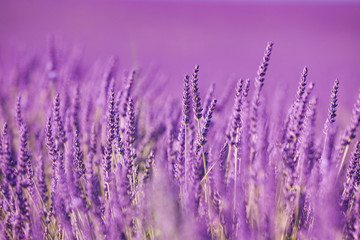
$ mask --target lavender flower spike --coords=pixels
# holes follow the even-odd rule
[[[128,124],[127,133],[127,143],[131,145],[134,143],[135,139],[135,118],[134,107],[134,103],[132,99],[130,98],[128,103],[127,120]]]
[[[56,191],[58,183],[57,168],[58,149],[56,145],[55,146],[55,141],[53,137],[51,117],[49,117],[46,126],[46,135],[47,143],[46,141],[48,151],[51,158],[52,163],[51,190],[51,206],[50,215],[57,211],[55,211],[56,205],[55,200],[56,202]]]
[[[206,117],[206,113],[208,112],[209,107],[210,107],[214,92],[215,88],[215,83],[212,83],[209,89],[208,90],[207,94],[206,94],[204,103],[205,103],[203,111],[203,113],[202,113],[204,117]]]
[[[179,153],[177,156],[175,165],[174,169],[174,173],[175,177],[178,181],[180,186],[183,184],[183,180],[185,180],[185,186],[187,185],[186,182],[186,166],[185,168],[186,162],[186,146],[187,130],[190,120],[191,122],[190,115],[190,106],[191,102],[190,89],[190,82],[189,77],[187,74],[184,78],[183,102],[182,107],[182,114],[183,112],[182,121],[178,137],[179,149]]]
[[[15,216],[15,222],[16,220],[15,229],[15,234],[14,234],[16,239],[29,239],[29,231],[31,231],[31,229],[29,229],[29,224],[28,224],[30,219],[29,210],[29,206],[27,198],[25,196],[24,191],[21,185],[22,184],[18,184],[16,188],[16,193],[17,199],[16,204],[17,202],[17,208]]]
[[[199,139],[199,144],[200,146],[204,146],[206,144],[207,140],[207,135],[209,130],[212,117],[213,112],[215,108],[217,101],[217,99],[213,99],[211,103],[210,107],[206,115],[207,115],[205,121],[204,125],[203,126],[201,131],[201,135]]]
[[[336,160],[336,161],[339,165],[338,176],[339,176],[342,170],[349,147],[352,139],[356,138],[356,131],[360,124],[360,90],[359,93],[358,98],[353,108],[351,120],[350,124],[345,131],[345,132],[341,140],[340,146]]]
[[[94,122],[91,127],[90,142],[89,151],[93,152],[94,156],[97,152],[97,138],[96,140],[97,135],[96,130],[96,126]]]
[[[57,151],[57,149],[55,145],[55,141],[53,137],[52,126],[52,124],[51,117],[49,117],[47,122],[46,129],[47,145],[49,154],[51,157],[51,158],[53,165],[53,169],[55,172],[56,167]]]
[[[79,131],[78,129],[75,129],[74,140],[74,146],[73,153],[73,157],[76,163],[75,166],[75,171],[77,175],[77,178],[80,179],[80,178],[85,176],[85,171],[86,173],[85,166],[83,159],[83,154],[80,148]]]
[[[2,153],[2,159],[4,163],[5,171],[5,175],[7,182],[10,186],[15,187],[17,182],[16,181],[17,176],[16,169],[17,163],[13,155],[11,147],[11,143],[9,134],[8,130],[8,126],[6,122],[3,127],[2,134],[2,142],[3,146]]]
[[[250,161],[254,158],[254,153],[256,138],[257,129],[258,115],[258,110],[260,103],[260,98],[265,78],[264,78],[267,71],[267,69],[272,51],[273,43],[269,42],[266,48],[262,63],[261,64],[257,73],[258,75],[256,79],[255,80],[255,90],[252,101],[252,108],[250,122],[251,144],[252,147]]]
[[[47,63],[48,79],[55,82],[58,78],[58,68],[59,62],[58,64],[57,50],[55,46],[55,40],[53,36],[51,36],[48,40],[48,55],[49,53],[48,58],[49,58]]]
[[[355,138],[356,136],[356,131],[360,124],[360,90],[359,93],[357,101],[354,106],[352,113],[351,121],[350,125],[347,130],[347,134],[346,135],[347,139],[343,139],[343,143],[345,144],[345,143],[349,144],[351,140]]]
[[[38,189],[39,189],[41,197],[44,203],[46,203],[48,199],[48,197],[46,194],[48,190],[46,183],[45,169],[44,164],[44,158],[42,157],[40,157],[39,162],[38,160],[39,165],[37,168],[37,173],[36,171]]]
[[[344,185],[344,191],[341,198],[341,205],[343,209],[341,209],[345,212],[348,211],[353,202],[355,195],[357,189],[358,189],[360,182],[360,141],[358,141],[354,147],[354,151],[348,167],[346,177],[346,181]]]
[[[196,65],[192,77],[192,84],[193,102],[193,107],[195,115],[195,118],[199,120],[202,116],[202,111],[201,102],[198,85],[198,77],[199,65]]]
[[[150,177],[150,173],[152,166],[154,162],[154,152],[155,151],[151,150],[146,160],[145,165],[144,171],[143,174],[143,182],[147,182],[148,181]]]
[[[118,62],[118,58],[116,57],[111,57],[108,61],[106,68],[104,72],[103,79],[102,79],[104,83],[104,102],[106,103],[108,99],[108,91],[110,86],[111,80],[115,77],[117,70]]]
[[[53,114],[54,120],[56,124],[57,128],[57,135],[60,140],[64,143],[67,141],[65,132],[64,127],[60,114],[60,95],[58,92],[55,98],[54,97],[53,108]]]
[[[186,174],[185,170],[186,162],[185,163],[186,157],[186,125],[182,124],[179,132],[178,139],[179,151],[176,157],[176,160],[174,166],[174,174],[175,178],[178,182],[179,186],[183,185],[185,179],[186,182],[185,172]]]
[[[111,173],[111,160],[113,156],[113,149],[112,145],[113,141],[115,138],[115,113],[116,115],[115,106],[115,95],[114,88],[111,88],[111,90],[109,98],[109,102],[107,122],[106,131],[107,131],[106,142],[103,157],[103,174],[104,182],[105,186],[104,187],[105,199],[108,199],[109,190],[109,185]]]
[[[304,95],[306,88],[307,81],[306,83],[308,72],[308,68],[305,66],[302,73],[296,97],[296,101],[298,104],[301,100],[303,95]]]
[[[28,140],[28,132],[26,127],[24,124],[21,126],[20,133],[20,146],[19,165],[19,171],[21,180],[20,183],[22,187],[27,187],[29,184],[30,179],[29,178],[29,171],[28,167],[30,162],[30,156],[27,144]]]
[[[16,106],[16,121],[18,129],[20,129],[20,128],[23,123],[23,121],[21,109],[21,96],[19,96],[17,97]]]
[[[190,98],[191,98],[190,93],[190,84],[189,77],[187,74],[184,79],[184,84],[183,101],[183,120],[184,124],[188,124],[190,120],[190,103],[191,105]]]
[[[337,94],[338,96],[339,81],[337,78],[334,83],[333,89],[332,92],[330,104],[329,108],[329,112],[328,117],[327,119],[329,123],[331,123],[335,122],[336,113],[336,109],[338,105],[337,103],[338,99],[338,98]]]
[[[72,112],[72,122],[74,129],[76,129],[80,131],[80,121],[79,116],[81,109],[81,105],[80,100],[81,97],[79,85],[78,87],[77,85],[75,95]]]
[[[115,138],[116,125],[115,127],[116,120],[116,116],[115,101],[115,92],[113,86],[110,91],[110,93],[108,105],[108,113],[107,126],[107,130],[109,134],[109,141],[112,142]]]
[[[260,91],[263,86],[263,83],[265,79],[266,78],[264,78],[267,71],[268,64],[270,59],[270,56],[272,52],[273,43],[271,42],[269,42],[266,48],[264,58],[263,56],[263,61],[260,66],[258,72],[257,71],[258,76],[256,80],[256,82],[259,86],[259,89]]]
[[[236,90],[234,106],[233,111],[233,117],[231,127],[230,137],[231,143],[232,145],[236,145],[238,142],[237,135],[241,126],[241,114],[242,97],[243,79],[240,79],[238,82]]]
[[[127,84],[125,88],[125,92],[123,106],[122,113],[122,117],[125,117],[127,112],[127,105],[129,101],[131,93],[132,88],[134,83],[136,72],[134,69],[129,75],[127,82]]]
[[[360,191],[359,188],[355,194],[355,200],[353,210],[351,213],[351,216],[347,224],[347,235],[345,239],[360,239]]]

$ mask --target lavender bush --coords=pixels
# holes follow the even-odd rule
[[[360,118],[360,93],[347,127],[343,129],[337,125],[338,90],[341,85],[336,78],[329,96],[328,116],[322,126],[316,126],[318,107],[318,98],[311,93],[315,85],[307,80],[312,69],[303,68],[295,98],[288,111],[284,111],[279,101],[279,112],[271,108],[263,93],[266,83],[266,76],[274,43],[268,43],[255,80],[239,79],[230,96],[226,95],[217,99],[214,95],[215,85],[211,85],[202,100],[199,85],[201,74],[200,67],[196,65],[192,74],[184,77],[182,90],[177,90],[175,99],[150,73],[138,71],[120,72],[118,61],[115,57],[96,68],[83,68],[78,58],[60,54],[52,41],[47,55],[39,58],[26,59],[10,71],[2,71],[0,92],[1,104],[0,121],[2,125],[0,148],[1,170],[0,174],[1,196],[0,239],[360,239],[360,141],[356,141]]]

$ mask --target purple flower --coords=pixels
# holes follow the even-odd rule
[[[31,179],[30,175],[31,167],[30,155],[28,147],[28,133],[27,128],[24,124],[21,126],[20,133],[20,151],[18,165],[19,169],[18,171],[20,179],[20,184],[24,187],[28,187],[26,186],[30,185]]]
[[[38,162],[39,166],[35,169],[37,169],[36,173],[37,179],[37,185],[40,192],[41,197],[43,202],[46,203],[48,199],[47,193],[48,189],[46,183],[45,166],[44,158],[41,156],[40,155]]]
[[[16,170],[17,162],[12,151],[11,144],[10,135],[9,137],[8,126],[6,122],[3,127],[2,134],[2,145],[3,143],[2,150],[2,159],[4,166],[6,180],[8,184],[12,187],[15,187],[17,182],[16,183],[17,177],[17,172]]]
[[[20,129],[20,128],[23,123],[22,113],[21,108],[21,96],[19,96],[17,97],[16,108],[16,121],[18,129]]]
[[[190,82],[189,77],[187,74],[184,79],[184,83],[183,100],[183,111],[182,109],[183,115],[183,121],[185,125],[189,123],[190,119],[190,106],[191,102],[190,87]]]
[[[210,107],[206,115],[205,121],[203,126],[201,130],[201,135],[199,139],[198,138],[198,143],[200,146],[204,146],[205,145],[207,141],[207,137],[209,130],[212,117],[212,115],[214,111],[217,101],[216,99],[213,99],[211,103]]]
[[[60,95],[58,92],[53,103],[53,114],[54,120],[56,124],[57,128],[58,137],[64,144],[66,141],[66,135],[63,124],[60,114]]]
[[[155,159],[154,152],[155,151],[151,150],[145,162],[145,166],[143,174],[143,182],[147,182],[149,180],[150,176],[151,169],[154,162],[154,157]]]
[[[124,100],[123,102],[122,113],[122,117],[125,117],[127,113],[128,109],[128,101],[129,103],[131,93],[135,78],[136,72],[134,69],[129,75],[128,79],[127,80],[127,84],[125,88]]]
[[[192,87],[193,105],[194,116],[196,119],[200,119],[202,116],[202,111],[200,95],[198,85],[199,78],[198,80],[199,65],[196,65],[192,77],[192,82],[191,80]]]
[[[257,126],[258,118],[258,110],[260,103],[260,98],[262,90],[264,85],[265,75],[266,74],[272,50],[273,44],[274,43],[270,42],[267,45],[264,55],[263,60],[258,70],[257,75],[258,75],[255,80],[255,90],[252,101],[251,106],[252,104],[251,113],[250,124],[251,138],[251,142],[252,148],[254,148],[256,139]]]
[[[338,105],[337,103],[338,99],[337,94],[338,96],[339,81],[337,78],[334,83],[333,89],[332,92],[330,104],[329,108],[328,121],[331,123],[335,122],[336,113],[336,109]]]
[[[126,140],[128,145],[132,145],[134,143],[135,139],[135,118],[134,105],[134,101],[130,98],[128,103],[127,118],[127,125],[126,134],[127,138]]]
[[[241,126],[241,115],[242,97],[243,81],[241,78],[238,82],[236,89],[235,100],[233,110],[233,114],[232,121],[231,125],[230,138],[232,145],[238,145],[239,139],[236,137],[240,134],[239,133]]]
[[[352,206],[355,196],[355,194],[359,186],[360,182],[360,141],[358,141],[354,147],[354,151],[348,167],[346,177],[346,181],[344,184],[344,190],[341,199],[341,205],[343,209],[344,212],[348,211],[351,206]]]
[[[80,178],[85,175],[85,165],[83,161],[83,153],[80,148],[79,131],[80,130],[76,129],[74,134],[73,157],[75,161],[75,171],[77,175],[78,178]]]

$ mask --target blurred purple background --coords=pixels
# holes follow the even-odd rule
[[[84,48],[84,62],[91,63],[98,59],[104,60],[113,55],[119,56],[121,68],[158,66],[168,78],[168,84],[174,89],[179,89],[175,94],[181,95],[182,80],[184,75],[191,72],[195,64],[200,64],[200,88],[204,95],[210,82],[216,81],[218,97],[228,81],[240,77],[254,79],[267,42],[272,40],[275,44],[269,67],[265,88],[269,98],[276,86],[289,86],[287,94],[292,100],[304,65],[309,67],[309,81],[316,82],[316,94],[320,95],[320,104],[327,104],[333,82],[338,77],[340,81],[340,113],[345,117],[343,121],[348,121],[351,108],[360,87],[360,69],[359,64],[360,44],[360,4],[355,2],[339,3],[260,3],[229,1],[225,3],[217,2],[186,2],[182,3],[170,1],[148,2],[59,2],[47,1],[25,2],[2,2],[0,4],[0,66],[11,62],[19,52],[42,53],[46,52],[46,37],[50,34],[54,34],[69,45],[75,44]],[[326,113],[327,107],[319,111],[322,116]]]

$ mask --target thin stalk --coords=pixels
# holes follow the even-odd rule
[[[299,226],[300,218],[300,197],[302,192],[302,188],[300,185],[300,188],[298,192],[297,193],[296,201],[295,218],[295,225],[292,234],[291,239],[292,239],[296,240],[297,238],[296,237]]]
[[[74,223],[72,223],[74,226],[76,230],[77,231],[73,234],[78,235],[80,235],[78,236],[82,239],[84,239],[82,235],[82,231],[81,233],[77,219],[76,213],[73,210],[71,213],[71,219],[73,220],[72,222]]]
[[[82,214],[77,208],[76,210],[76,215],[77,217],[80,221],[82,225],[82,227],[85,227],[86,224],[84,224],[89,222],[88,215],[88,213]],[[84,221],[83,216],[87,219],[85,219],[86,221],[86,222]],[[85,237],[82,231],[82,234],[85,240]]]
[[[231,156],[232,146],[230,143],[229,146],[226,162],[225,165],[226,165],[225,172],[226,170],[225,177],[225,183],[228,184],[228,176],[229,164]]]
[[[187,153],[187,123],[185,123],[184,136],[184,140],[185,144],[184,149],[184,188],[187,189],[187,182],[186,171],[186,167],[187,163],[186,165]],[[184,193],[181,194],[184,196]],[[184,189],[181,190],[184,191]],[[180,188],[182,187],[181,185]]]
[[[135,173],[136,175],[135,170],[136,169],[134,163],[132,166],[132,183],[131,185],[133,193],[135,193],[135,188],[136,186],[135,187],[136,180]],[[131,153],[131,158],[132,162],[134,160],[132,156],[133,156],[133,151],[132,144],[130,145]]]
[[[48,211],[48,209],[47,209],[45,204],[43,200],[39,190],[37,184],[34,179],[35,178],[31,177],[32,180],[36,190],[37,190],[37,192],[39,196],[39,198],[44,208]]]
[[[234,210],[233,215],[235,220],[236,214],[236,203],[237,187],[237,162],[238,148],[239,147],[235,146],[234,153],[235,161],[234,178],[234,191],[233,189],[234,193],[233,206],[233,212]],[[235,236],[237,236],[237,229],[236,225],[234,225],[235,231]]]
[[[44,202],[40,194],[38,187],[37,187],[35,182],[33,178],[30,178],[33,180],[34,184],[35,187],[38,193],[40,200],[40,201],[43,206],[43,207],[46,211],[47,212],[49,211],[46,207]],[[29,192],[30,191],[25,188],[24,190],[25,190],[29,199],[32,199],[30,200],[34,203],[34,207],[36,203],[34,199]],[[50,225],[52,226],[53,229],[55,229],[55,227],[52,221],[50,221]],[[48,225],[46,222],[45,220],[45,226],[47,228],[49,227],[49,223]]]
[[[218,161],[217,159],[213,164],[212,166],[211,164],[211,166],[208,170],[206,174],[204,176],[201,181],[201,184],[205,179],[205,178],[215,166]]]
[[[286,228],[287,224],[287,216],[284,216],[284,203],[285,201],[283,193],[284,181],[284,177],[283,177],[280,183],[278,183],[276,195],[277,196],[276,203],[277,203],[276,208],[276,226],[279,226],[279,228],[276,232],[276,239],[280,239],[283,240],[285,237]]]
[[[349,144],[347,144],[344,151],[341,162],[341,164],[340,164],[337,176],[337,180],[339,176],[343,167],[347,153],[349,149]]]
[[[109,198],[110,200],[110,187],[108,182],[105,182],[106,188],[105,200],[106,202]],[[108,173],[106,171],[106,179],[108,177]],[[105,192],[105,189],[104,190]]]
[[[236,209],[236,193],[237,187],[236,189],[237,181],[237,159],[238,149],[239,148],[235,147],[234,152],[235,158],[235,162],[234,177],[234,212]]]
[[[238,145],[237,147],[239,136],[239,128],[237,128],[236,139],[235,143],[234,156],[234,174],[234,200],[233,205],[234,215],[236,211],[236,203],[237,185],[237,177],[238,159]]]
[[[332,127],[332,123],[327,120],[326,120],[325,124],[324,131],[323,131],[325,135],[324,140],[322,152],[321,157],[321,161],[323,164],[324,160],[331,161],[327,158],[329,157],[327,152],[328,136],[329,129],[333,128]]]
[[[198,129],[199,138],[201,135],[201,128],[200,119],[197,119]]]
[[[352,209],[355,199],[354,200],[350,202],[350,205],[346,214],[348,216],[350,216],[350,214],[352,210]]]
[[[252,229],[254,226],[252,214],[253,209],[252,208],[253,191],[251,184],[250,186],[249,195],[247,208],[246,210],[248,219],[250,220],[250,225]]]
[[[207,203],[208,207],[208,215],[210,223],[210,228],[211,236],[213,236],[213,229],[211,225],[211,204],[209,200],[208,191],[207,185],[208,185],[207,170],[206,164],[206,160],[204,146],[202,146],[202,155],[204,168],[205,180],[204,188],[205,194],[205,203]],[[201,135],[201,130],[200,121],[201,120],[197,119],[198,126],[198,130],[199,138]]]
[[[252,229],[254,227],[253,218],[252,213],[253,215],[253,203],[252,203],[254,192],[255,190],[253,185],[254,185],[253,181],[250,177],[249,188],[249,197],[247,209],[248,219],[249,217]],[[253,171],[252,167],[252,163],[255,155],[255,150],[253,146],[251,146],[250,153],[249,171],[251,177]]]
[[[10,236],[11,240],[15,240],[14,239],[11,233],[5,228],[4,229],[5,231],[9,238]]]
[[[206,163],[206,159],[203,145],[202,147],[202,154],[204,169],[204,174],[208,173],[207,172]],[[205,190],[205,200],[206,204],[208,202],[207,189],[207,182],[208,184],[207,174],[205,177],[205,182],[204,186]],[[201,130],[200,121],[201,120],[197,119],[198,127],[198,132],[200,138],[201,135]]]
[[[8,205],[10,210],[11,210],[12,213],[14,213],[14,212],[10,204],[5,196],[1,190],[0,192]]]
[[[324,142],[323,146],[321,159],[323,160],[324,157],[326,157],[328,156],[325,156],[326,152],[326,147],[328,135],[328,133],[326,130],[325,135]]]
[[[206,165],[206,156],[205,158],[204,148],[202,151],[203,163],[204,167],[204,171],[205,173],[207,172]],[[209,201],[208,200],[207,191],[207,182],[208,184],[207,176],[205,176],[205,202]]]
[[[297,240],[297,233],[299,228],[300,218],[300,198],[304,188],[302,184],[303,183],[304,175],[304,163],[305,159],[304,158],[300,158],[300,163],[299,161],[300,166],[299,170],[300,174],[299,178],[300,182],[299,186],[297,188],[295,186],[295,190],[296,189],[298,190],[296,196],[295,215],[295,225],[292,232],[291,239]],[[325,133],[327,139],[327,130]],[[326,139],[325,140],[326,142]]]

